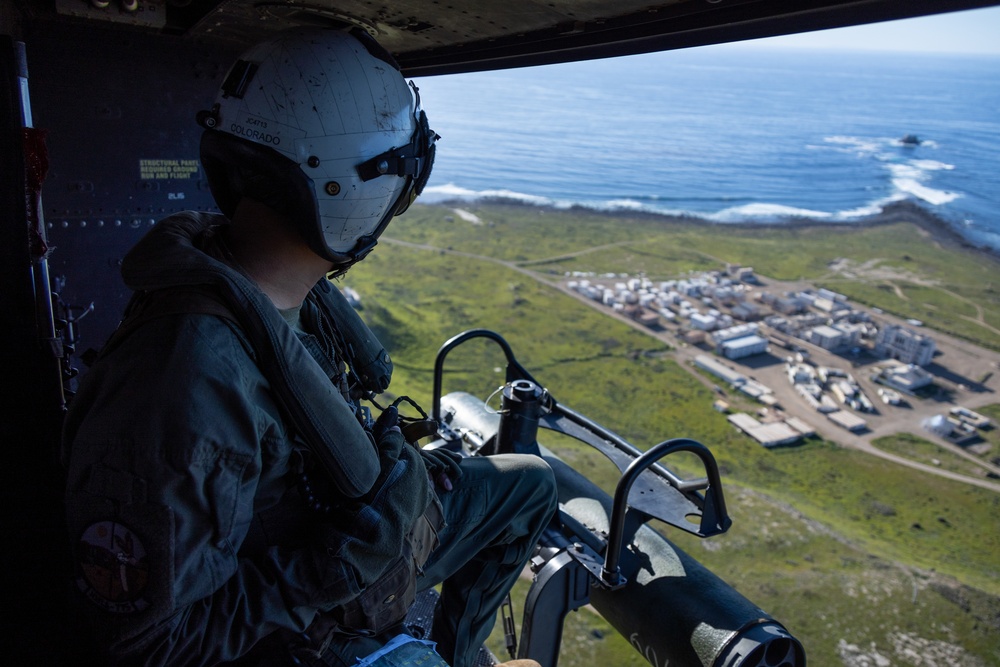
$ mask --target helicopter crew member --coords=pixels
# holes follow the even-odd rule
[[[306,28],[283,32],[246,52],[227,75],[213,109],[201,113],[203,167],[222,215],[198,212],[179,213],[160,221],[126,257],[121,270],[134,295],[124,318],[72,400],[64,431],[68,520],[81,608],[113,665],[353,665],[398,632],[415,591],[443,583],[431,637],[448,665],[469,667],[557,503],[552,472],[540,458],[516,455],[465,458],[439,450],[422,450],[405,441],[394,406],[373,421],[360,401],[387,389],[392,365],[380,343],[326,278],[342,274],[370,251],[392,217],[405,209],[427,183],[437,137],[391,56],[364,34]]]

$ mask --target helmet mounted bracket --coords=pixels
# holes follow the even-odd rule
[[[250,62],[241,59],[236,61],[223,83],[221,87],[222,95],[227,98],[232,97],[239,99],[243,99],[249,85],[258,69],[258,64]]]

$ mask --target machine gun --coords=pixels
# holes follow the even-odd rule
[[[451,338],[441,347],[435,360],[432,417],[439,427],[436,438],[425,447],[446,448],[471,456],[521,452],[543,457],[553,468],[559,488],[559,511],[541,538],[531,563],[534,578],[525,600],[521,638],[514,657],[535,659],[545,667],[557,667],[565,615],[589,603],[654,667],[804,667],[806,660],[803,646],[782,625],[645,523],[653,519],[704,538],[725,532],[730,525],[716,461],[708,448],[690,438],[669,439],[642,452],[618,435],[561,404],[517,361],[508,343],[496,332],[475,328]],[[507,361],[500,411],[490,409],[486,402],[462,391],[441,395],[446,356],[458,346],[477,337],[492,340],[502,349]],[[537,442],[538,428],[561,433],[593,447],[608,458],[621,472],[613,498]],[[691,452],[702,462],[705,477],[684,480],[659,463],[677,452]]]

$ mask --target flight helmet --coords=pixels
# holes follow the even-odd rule
[[[425,186],[432,167],[437,136],[429,127],[415,85],[406,83],[393,57],[363,31],[347,32],[332,29],[298,28],[282,32],[245,52],[227,74],[212,109],[198,113],[198,122],[206,129],[201,140],[201,158],[212,194],[221,211],[231,218],[241,198],[249,195],[289,217],[313,251],[334,263],[334,270],[344,270],[372,250],[391,218],[405,210]]]

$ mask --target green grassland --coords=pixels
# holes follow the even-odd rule
[[[541,272],[583,271],[644,273],[653,278],[672,278],[691,270],[724,268],[725,262],[753,267],[760,274],[781,281],[804,280],[842,293],[860,302],[906,318],[916,318],[937,329],[993,349],[1000,349],[1000,268],[994,256],[967,250],[945,237],[933,240],[923,226],[903,221],[860,227],[841,225],[761,226],[717,225],[651,216],[612,216],[584,211],[554,211],[525,206],[495,206],[472,208],[483,223],[469,224],[443,207],[420,207],[394,223],[389,235],[405,240],[521,264]],[[831,264],[844,257],[866,269],[857,277],[831,270]],[[906,279],[918,275],[922,283]]]
[[[982,477],[986,472],[983,467],[968,459],[952,452],[932,442],[915,436],[909,433],[900,433],[892,436],[877,439],[873,444],[880,449],[901,455],[909,459],[972,477]]]
[[[816,279],[828,274],[830,262],[842,257],[860,263],[878,258],[924,278],[923,266],[952,292],[979,303],[975,291],[997,276],[997,267],[978,254],[933,246],[913,224],[901,223],[846,231],[811,227],[775,231],[701,227],[689,222],[670,224],[651,218],[622,218],[512,206],[474,208],[484,224],[470,224],[443,207],[416,207],[390,227],[390,238],[342,280],[362,294],[364,317],[393,354],[396,365],[392,392],[410,395],[429,410],[434,357],[441,342],[467,328],[488,328],[503,333],[526,368],[560,401],[615,430],[643,449],[669,437],[693,437],[709,446],[719,461],[734,525],[726,535],[702,541],[666,527],[666,535],[787,626],[805,645],[813,665],[838,665],[852,646],[893,657],[893,664],[917,664],[900,657],[905,647],[950,646],[961,653],[937,664],[1000,664],[1000,494],[910,469],[817,439],[795,448],[766,450],[736,431],[711,407],[713,396],[706,383],[673,360],[666,345],[517,270],[523,261],[542,278],[566,270],[629,272],[667,278],[692,270],[721,268],[720,261],[752,265],[763,276]],[[590,611],[581,610],[569,619],[561,665],[644,664],[621,637]],[[491,343],[476,341],[452,353],[446,366],[444,391],[466,390],[485,399],[502,384],[503,358]],[[542,441],[605,489],[612,489],[617,470],[585,446]],[[933,291],[937,310],[953,321],[967,304]],[[894,290],[874,290],[872,303],[888,311],[902,307]],[[849,285],[840,274],[830,286],[844,293],[867,289],[863,280]],[[692,460],[672,461],[682,473],[695,473]],[[1000,310],[996,301],[979,305],[994,318]],[[405,247],[392,239],[431,247]],[[900,440],[880,444],[898,449]]]

